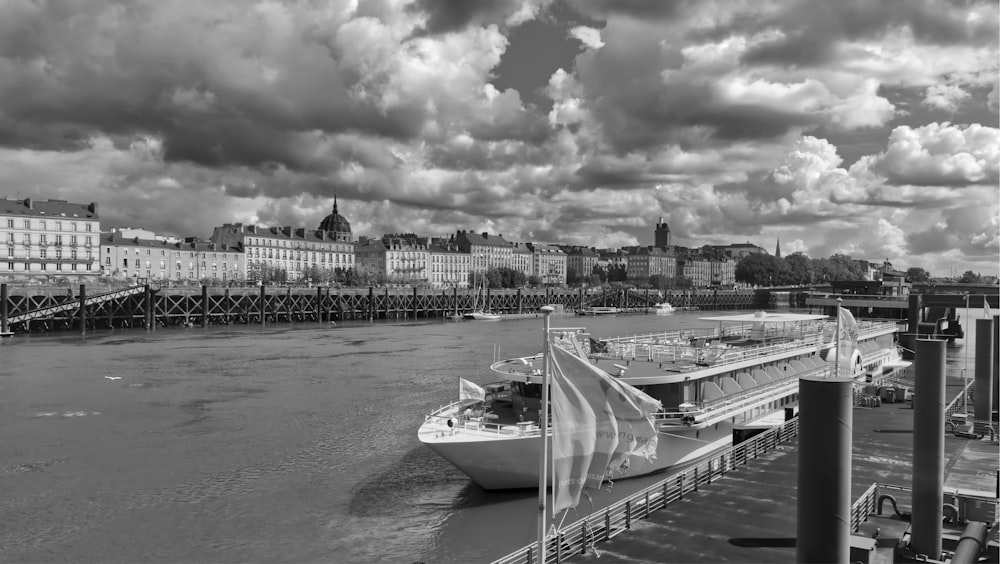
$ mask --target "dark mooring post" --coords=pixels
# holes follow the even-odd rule
[[[293,315],[292,299],[291,288],[288,286],[286,294],[286,313],[289,323],[292,323],[293,319],[292,317]]]
[[[796,561],[802,563],[848,563],[850,554],[851,472],[853,414],[852,405],[852,378],[802,377],[799,382],[800,415],[799,419],[797,519]]]
[[[231,310],[230,291],[229,287],[226,287],[224,293],[224,325],[230,325]]]
[[[322,286],[317,286],[316,290],[315,307],[315,311],[316,319],[317,323],[322,323],[323,319],[322,310]]]
[[[416,320],[418,312],[418,301],[417,303],[418,295],[417,288],[418,287],[414,286],[412,291],[413,303],[413,319]]]
[[[0,335],[6,336],[9,332],[8,307],[8,287],[6,283],[2,283],[0,286]]]
[[[454,312],[454,316],[457,317],[458,315],[459,308],[458,307],[457,288],[457,284],[456,284],[453,289],[453,296]]]
[[[260,324],[262,327],[265,326],[266,310],[266,286],[261,282],[259,293],[259,302]]]
[[[913,398],[913,456],[911,538],[909,546],[912,551],[933,560],[940,560],[942,552],[942,533],[944,458],[945,388],[946,340],[917,339],[915,343],[915,382]]]
[[[144,325],[147,330],[152,330],[152,303],[151,290],[149,284],[144,284],[144,300],[143,304],[144,320]]]
[[[976,319],[976,346],[974,388],[974,419],[989,422],[995,405],[994,398],[995,392],[992,388],[993,381],[992,364],[996,342],[995,328],[993,319]]]
[[[87,302],[86,295],[86,284],[80,284],[79,291],[79,322],[81,334],[86,334],[86,320],[87,322],[86,309]]]
[[[517,311],[518,315],[523,313],[522,294],[522,289],[518,287],[517,292],[517,298],[516,296],[517,304]]]
[[[201,325],[203,328],[207,328],[208,324],[209,302],[208,291],[208,285],[203,284],[201,288]]]

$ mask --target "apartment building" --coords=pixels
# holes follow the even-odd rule
[[[245,269],[244,254],[240,248],[192,238],[182,241],[176,238],[158,237],[151,233],[149,237],[130,236],[135,230],[119,230],[102,234],[100,240],[102,270],[105,276],[122,279],[126,278],[165,281],[199,281],[210,279],[226,282],[239,282],[245,279]]]
[[[299,280],[306,268],[315,267],[332,272],[355,268],[355,243],[332,231],[286,227],[265,227],[256,225],[228,224],[213,228],[211,241],[217,244],[242,248],[245,255],[243,277],[250,281],[259,280],[263,265],[283,270],[287,273],[288,280]]]
[[[49,276],[61,276],[77,278],[97,277],[101,273],[99,259],[100,220],[96,203],[83,204],[54,199],[47,200],[19,199],[15,200],[3,198],[0,202],[0,240],[5,248],[2,252],[4,260],[0,261],[0,276],[10,279]]]

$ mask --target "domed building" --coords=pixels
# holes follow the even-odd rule
[[[318,229],[332,234],[330,238],[336,241],[345,241],[349,242],[353,240],[351,226],[348,220],[338,213],[337,197],[335,196],[332,213],[324,218]]]

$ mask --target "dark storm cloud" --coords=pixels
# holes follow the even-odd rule
[[[842,40],[875,39],[882,37],[891,29],[908,28],[919,42],[943,45],[971,42],[980,43],[996,40],[995,21],[966,22],[967,11],[961,3],[926,0],[891,0],[876,2],[865,0],[848,0],[832,2],[823,0],[802,0],[766,18],[742,19],[716,31],[738,31],[746,33],[770,29],[781,29],[784,36],[754,47],[744,55],[744,63],[773,63],[794,66],[817,66],[833,61],[837,54],[837,47]]]
[[[696,2],[684,0],[562,0],[570,7],[585,16],[595,19],[602,19],[612,16],[627,16],[642,19],[651,19],[656,20],[673,18],[681,11]]]
[[[418,0],[407,8],[415,12],[422,12],[428,16],[424,26],[416,35],[434,35],[459,31],[472,24],[489,23],[501,23],[520,8],[523,0]]]

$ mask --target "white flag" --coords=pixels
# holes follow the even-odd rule
[[[485,401],[485,389],[470,381],[460,377],[460,387],[459,400],[468,400]]]
[[[598,488],[616,469],[626,467],[630,456],[637,456],[649,459],[655,457],[657,442],[656,429],[651,416],[661,408],[661,403],[643,392],[611,377],[585,360],[557,346],[552,346],[550,377],[553,434],[552,443],[553,468],[555,477],[553,511],[577,507],[583,487]]]
[[[857,338],[858,328],[856,320],[849,310],[848,310],[840,306],[838,314],[841,327],[841,340],[846,339],[854,342]]]

